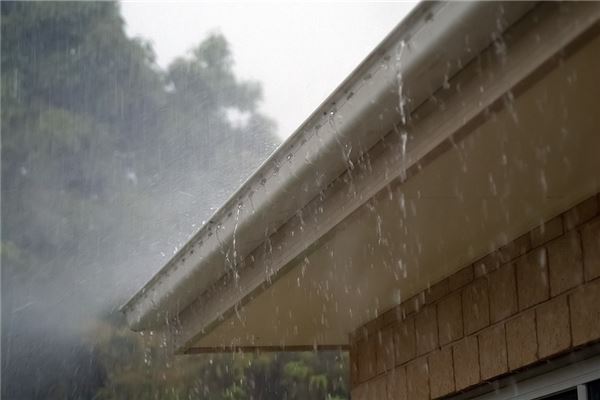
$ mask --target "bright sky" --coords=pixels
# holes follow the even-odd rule
[[[173,2],[125,1],[121,5],[129,36],[143,36],[152,42],[160,65],[164,67],[176,57],[184,54],[212,32],[219,31],[229,40],[235,61],[237,75],[241,78],[259,80],[263,85],[264,95],[263,112],[278,122],[278,134],[283,138],[289,136],[352,71],[368,54],[403,18],[414,6],[416,2],[354,2],[350,3],[246,2]]]

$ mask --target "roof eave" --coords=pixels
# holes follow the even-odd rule
[[[532,3],[438,3],[424,2],[419,5],[367,58],[302,125],[297,131],[272,154],[269,158],[213,216],[209,221],[122,309],[131,328],[137,330],[155,328],[173,318],[226,273],[228,267],[234,267],[307,204],[321,193],[359,157],[390,131],[401,118],[419,105],[465,64],[491,43],[498,34],[517,20],[532,7]],[[409,101],[399,104],[399,89]]]

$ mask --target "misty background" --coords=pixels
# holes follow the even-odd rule
[[[417,1],[398,0],[390,1],[307,1],[279,0],[275,1],[216,2],[196,1],[125,1],[120,4],[126,24],[126,33],[130,36],[140,36],[150,40],[156,53],[156,63],[163,68],[197,44],[198,40],[214,32],[221,32],[227,39],[235,60],[232,71],[240,78],[260,81],[265,95],[258,109],[277,121],[276,134],[282,138],[287,138],[415,6]]]
[[[2,149],[1,180],[2,399],[64,399],[205,398],[217,399],[286,398],[348,398],[346,354],[316,353],[171,357],[167,352],[165,338],[130,333],[117,311],[177,250],[277,146],[282,135],[275,120],[264,112],[263,86],[259,81],[239,77],[229,39],[219,31],[190,39],[189,51],[159,64],[151,42],[127,33],[119,2],[1,2],[1,119]],[[300,112],[306,117],[319,103],[304,99]],[[296,125],[298,117],[289,114],[282,119]]]

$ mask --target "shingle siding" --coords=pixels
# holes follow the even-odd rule
[[[360,399],[391,398],[426,400],[444,397],[565,353],[577,347],[600,341],[600,219],[598,203],[600,195],[596,195],[457,272],[363,326],[351,335],[351,378],[353,395]]]

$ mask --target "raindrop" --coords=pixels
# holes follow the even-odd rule
[[[406,42],[401,40],[397,53],[396,57],[397,67],[398,94],[399,102],[399,110],[401,117],[402,124],[405,125],[407,121],[407,112],[406,108],[407,104],[406,97],[404,93],[404,85],[402,73],[402,59],[404,52],[406,48]]]
[[[548,187],[546,178],[545,171],[543,170],[541,171],[540,172],[540,181],[541,187],[544,193],[545,193],[548,191]]]
[[[444,78],[443,85],[442,85],[444,89],[448,90],[449,88],[450,90],[450,84],[448,79],[448,75],[446,74],[445,73]]]

